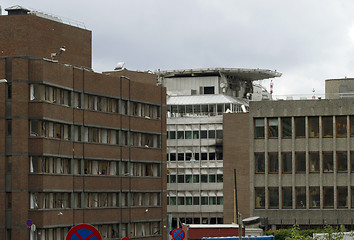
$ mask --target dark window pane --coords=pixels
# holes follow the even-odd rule
[[[282,169],[283,173],[291,173],[292,171],[292,157],[291,153],[282,153]]]
[[[323,188],[324,194],[323,192],[324,196],[324,207],[333,208],[334,206],[334,192],[333,187],[325,187]]]
[[[258,138],[262,138],[266,137],[264,135],[264,126],[265,128],[264,119],[262,118],[260,119],[256,119],[254,120],[255,126],[255,137]]]
[[[299,152],[295,153],[295,160],[296,172],[305,172],[306,170],[306,156],[304,152]]]
[[[265,157],[264,153],[255,153],[255,172],[258,173],[264,173],[265,171]]]
[[[177,177],[178,183],[184,183],[184,175],[178,175]]]
[[[295,136],[298,137],[305,137],[305,117],[295,117]]]
[[[201,182],[203,183],[207,183],[208,181],[208,175],[203,174],[202,176],[201,174]]]
[[[278,118],[269,118],[268,121],[268,134],[269,138],[277,138],[278,136]]]
[[[309,127],[309,137],[318,137],[319,135],[319,117],[309,117],[308,119],[309,123],[308,121]]]
[[[269,173],[278,173],[278,153],[269,153]]]
[[[337,171],[340,172],[346,172],[347,170],[347,153],[345,152],[337,152]]]
[[[278,208],[279,206],[279,201],[278,188],[276,187],[274,188],[269,188],[269,207],[272,208]]]
[[[347,117],[345,116],[336,116],[336,136],[339,137],[346,137],[347,135]]]
[[[263,188],[255,188],[255,208],[265,208],[265,189]]]
[[[176,161],[176,153],[170,153],[170,161]]]
[[[185,139],[192,139],[192,131],[186,131],[185,134]]]
[[[311,187],[309,188],[310,194],[310,208],[319,208],[320,206],[320,188],[318,187]]]
[[[176,132],[174,131],[169,131],[169,139],[176,139]]]
[[[184,131],[178,131],[177,134],[177,138],[180,139],[184,139]]]
[[[323,155],[323,171],[326,172],[331,172],[335,171],[333,169],[333,152],[324,152]]]
[[[216,138],[219,139],[223,139],[223,131],[221,130],[216,130]]]
[[[333,117],[331,116],[327,116],[329,117],[322,117],[323,136],[324,137],[333,137]]]
[[[193,139],[199,139],[199,131],[193,131]]]
[[[201,129],[200,134],[201,139],[206,139],[207,137],[207,131],[206,130],[202,130]]]
[[[210,130],[208,131],[209,137],[209,138],[214,139],[215,137],[215,130]]]
[[[319,153],[317,152],[310,152],[309,155],[309,162],[310,166],[309,171],[312,172],[319,172],[320,168],[320,164]]]
[[[184,153],[178,153],[178,161],[184,161]]]
[[[338,207],[340,208],[344,208],[348,207],[348,198],[347,187],[339,187],[337,188],[338,200]]]
[[[306,188],[304,187],[296,187],[295,190],[296,204],[296,208],[306,208]]]
[[[292,208],[292,188],[288,187],[284,187],[283,189],[282,187],[282,207],[285,208]]]
[[[288,138],[292,136],[292,128],[291,119],[290,117],[288,118],[281,118],[282,126],[282,137],[284,138]]]
[[[207,153],[201,153],[201,160],[207,160]]]

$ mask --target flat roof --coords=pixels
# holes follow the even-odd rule
[[[234,97],[222,94],[208,94],[204,95],[198,95],[176,96],[168,96],[167,99],[167,105],[186,105],[207,104],[223,104],[227,103],[240,104],[244,104],[248,106],[248,101],[246,100],[247,99]]]
[[[239,228],[239,225],[237,224],[187,224],[189,228]]]
[[[262,69],[232,68],[200,68],[198,69],[189,69],[173,70],[169,70],[157,71],[156,74],[160,77],[170,78],[177,77],[187,77],[210,76],[221,76],[222,74],[226,75],[233,76],[239,79],[255,81],[265,79],[279,77],[283,74],[274,70]]]

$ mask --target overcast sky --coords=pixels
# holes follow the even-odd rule
[[[113,70],[118,62],[125,62],[125,68],[132,70],[162,70],[219,67],[236,68],[259,68],[275,70],[283,73],[283,77],[274,79],[274,95],[312,94],[312,88],[319,94],[324,93],[324,79],[348,77],[354,77],[354,1],[350,0],[230,0],[103,0],[99,1],[69,0],[52,1],[38,0],[1,0],[2,14],[6,14],[5,8],[16,5],[83,22],[88,30],[92,30],[93,42],[93,69],[98,72]],[[269,90],[269,81],[262,82]]]

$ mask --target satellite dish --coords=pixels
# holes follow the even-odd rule
[[[119,70],[123,69],[123,68],[125,64],[125,62],[118,62],[116,67],[115,70]]]
[[[258,216],[254,216],[256,217],[250,217],[242,220],[242,222],[245,226],[247,225],[251,225],[256,224],[260,222],[260,217]]]

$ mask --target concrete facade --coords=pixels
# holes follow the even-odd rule
[[[163,87],[145,83],[143,79],[151,79],[151,74],[146,73],[128,77],[118,73],[113,76],[91,72],[91,32],[86,30],[30,15],[18,15],[16,16],[0,16],[1,48],[5,48],[0,54],[0,79],[6,79],[8,83],[0,82],[0,177],[0,239],[64,239],[71,227],[81,223],[93,224],[105,239],[118,239],[125,237],[151,239],[166,239],[166,159],[166,91]],[[50,60],[47,55],[57,50],[62,44],[68,48],[58,59]],[[36,231],[30,231],[26,225],[26,219],[31,219],[36,226]]]
[[[250,127],[250,215],[268,218],[269,224],[275,227],[289,226],[295,223],[313,226],[327,224],[343,224],[349,226],[353,224],[353,214],[354,174],[354,144],[353,140],[354,122],[354,99],[337,99],[293,101],[267,101],[250,103],[249,123]]]

